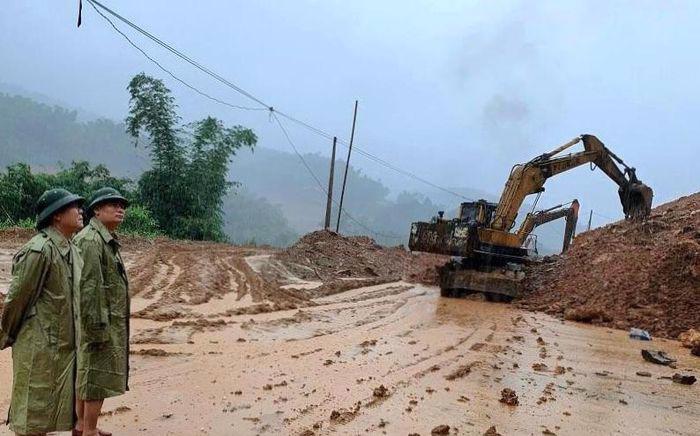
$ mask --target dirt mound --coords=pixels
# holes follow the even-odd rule
[[[354,236],[346,237],[330,231],[315,231],[304,236],[293,245],[273,257],[282,262],[297,276],[309,280],[329,281],[333,279],[344,277],[394,277],[399,278],[404,270],[403,265],[408,259],[408,254],[402,247],[390,248],[383,248],[370,238],[365,236]]]
[[[372,239],[366,236],[343,236],[331,231],[322,230],[307,234],[292,246],[274,255],[275,260],[282,262],[294,275],[306,280],[319,280],[325,283],[347,278],[376,278],[388,281],[403,279],[413,282],[432,284],[438,283],[435,268],[445,263],[447,258],[443,256],[429,255],[421,253],[410,253],[403,246],[389,247],[380,246]]]
[[[528,309],[539,310],[565,318],[620,328],[639,327],[659,336],[675,338],[688,328],[700,328],[700,192],[654,208],[648,221],[641,223],[620,221],[578,236],[570,251],[564,256],[550,258],[528,267],[525,290],[519,305]]]

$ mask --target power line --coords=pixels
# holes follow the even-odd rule
[[[311,176],[316,182],[320,190],[328,196],[328,191],[323,184],[310,167],[293,142],[287,130],[278,118],[276,113],[272,112],[272,116],[275,120],[282,131],[285,137],[297,156]],[[340,211],[338,202],[334,199],[331,199],[341,213],[361,227],[365,230],[377,236],[398,240],[403,240],[405,238],[394,235],[386,234],[375,231],[354,217],[345,210]]]
[[[113,28],[144,55],[172,77],[196,92],[210,99],[234,108],[250,110],[267,110],[271,113],[276,113],[292,122],[297,124],[327,139],[331,139],[337,135],[332,135],[325,131],[275,108],[201,64],[186,55],[152,34],[103,4],[96,0],[87,0],[96,11],[111,24]],[[239,93],[259,104],[262,108],[249,108],[227,103],[204,93],[183,81],[166,69],[141,49],[122,32],[103,14],[96,8],[98,7],[102,9],[136,31],[196,68]],[[456,192],[433,183],[409,171],[400,168],[378,157],[357,146],[357,152],[376,163],[408,177],[460,198],[472,200]],[[339,139],[340,144],[348,146],[346,141]]]
[[[122,36],[125,40],[145,57],[174,79],[188,88],[205,97],[206,98],[216,102],[236,109],[261,111],[259,110],[268,110],[265,108],[255,108],[232,104],[212,96],[200,90],[177,76],[148,54],[136,44],[124,33],[105,15],[89,0],[88,0],[95,11],[110,24],[112,28]]]
[[[96,0],[86,0],[94,6],[98,6],[130,27],[158,44],[178,57],[184,60],[196,68],[209,75],[224,84],[228,86],[267,109],[274,109],[250,93],[241,88],[204,66],[193,60],[183,53],[179,51],[155,36]]]
[[[461,194],[433,183],[409,171],[401,169],[382,159],[374,155],[357,145],[353,144],[356,152],[373,161],[394,171],[447,193],[466,200],[474,200]],[[275,109],[275,112],[289,120],[329,140],[335,136],[305,122],[295,118],[279,110]],[[349,147],[349,142],[342,139],[338,139],[338,142],[345,146],[346,148]]]
[[[294,152],[301,161],[309,173],[319,186],[320,190],[327,194],[327,192],[318,178],[307,163],[306,161],[300,153],[291,139],[287,131],[281,123],[277,116],[273,111],[272,116],[275,120],[281,129],[288,142],[292,148]]]
[[[594,211],[593,210],[593,214],[601,218],[603,218],[611,221],[615,221],[619,220],[619,218],[615,218],[609,217],[607,216]]]

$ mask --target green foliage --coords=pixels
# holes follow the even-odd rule
[[[0,219],[0,229],[5,229],[13,227],[16,227],[28,229],[34,229],[36,226],[36,221],[30,218],[26,218],[15,222],[10,220],[5,219],[5,220]]]
[[[71,167],[62,170],[53,175],[40,175],[48,180],[52,187],[57,186],[63,187],[74,193],[82,196],[88,199],[92,192],[100,188],[107,186],[113,187],[122,193],[125,197],[131,201],[135,200],[136,194],[133,183],[130,179],[113,177],[107,167],[101,164],[93,167],[86,161],[72,162]]]
[[[178,239],[206,240],[226,242],[227,238],[221,228],[221,223],[215,219],[211,218],[187,217],[182,217],[177,220],[172,236]]]
[[[151,142],[149,149],[154,166],[145,172],[139,181],[139,191],[143,202],[151,210],[166,233],[172,235],[178,217],[182,216],[181,197],[184,190],[183,177],[186,165],[186,149],[177,134],[177,126],[179,119],[175,111],[176,106],[170,92],[161,81],[141,73],[132,79],[127,88],[131,96],[129,115],[126,120],[128,133],[136,139],[143,130],[150,136]]]
[[[34,228],[36,212],[35,204],[39,197],[45,190],[62,187],[87,199],[93,191],[106,186],[111,186],[119,190],[124,196],[130,200],[132,205],[127,211],[126,218],[121,230],[126,233],[137,234],[145,236],[157,236],[160,232],[156,221],[148,209],[138,204],[138,194],[133,188],[133,183],[129,179],[113,177],[105,166],[99,165],[92,167],[85,161],[72,162],[71,167],[63,169],[54,174],[38,173],[32,173],[31,169],[28,164],[20,163],[9,166],[4,174],[0,172],[0,228],[15,227]]]
[[[226,240],[223,230],[222,199],[232,185],[226,178],[229,162],[239,148],[245,147],[253,148],[258,139],[251,130],[238,126],[228,128],[215,118],[210,117],[183,127],[179,127],[179,118],[176,113],[176,106],[168,88],[159,80],[141,73],[131,80],[128,89],[131,95],[129,115],[126,120],[128,133],[137,139],[142,131],[148,134],[150,139],[149,149],[153,163],[153,167],[143,174],[138,184],[141,202],[149,208],[165,233],[171,237],[201,240]]]
[[[149,210],[141,205],[133,204],[127,209],[125,218],[120,227],[120,232],[124,234],[137,235],[144,236],[152,238],[161,235],[158,225],[156,221]]]
[[[32,175],[30,167],[24,163],[20,163],[9,167],[4,175],[0,173],[0,220],[9,223],[16,223],[25,218],[31,218],[35,216],[35,211],[34,207],[37,199],[49,187],[47,180],[38,178]]]
[[[132,184],[130,180],[111,176],[109,170],[101,164],[93,168],[85,161],[73,162],[69,168],[64,168],[54,174],[38,173],[32,173],[30,166],[24,163],[18,163],[7,167],[5,173],[0,173],[0,219],[10,222],[17,223],[24,219],[32,219],[36,216],[35,204],[40,195],[46,190],[53,188],[61,187],[86,198],[95,190],[104,186],[112,186],[124,193],[127,198],[134,198],[135,194],[131,188]]]

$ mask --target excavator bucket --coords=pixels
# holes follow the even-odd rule
[[[620,187],[619,194],[625,216],[625,218],[634,221],[645,221],[649,216],[651,211],[653,195],[653,190],[642,182],[636,181]]]
[[[587,153],[594,153],[598,155],[593,162],[597,166],[619,185],[618,191],[623,208],[626,220],[641,221],[645,220],[650,216],[653,196],[653,192],[651,188],[640,181],[636,176],[636,172],[635,168],[627,166],[623,160],[611,151],[594,135],[584,134],[581,138]],[[618,164],[622,166],[623,170],[619,168]]]

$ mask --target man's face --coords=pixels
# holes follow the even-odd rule
[[[77,204],[73,204],[55,214],[54,217],[54,224],[59,226],[64,229],[69,233],[74,233],[83,228],[83,219],[81,207]]]
[[[95,210],[95,217],[103,223],[108,229],[113,230],[117,228],[123,221],[125,216],[125,208],[123,203],[118,201],[106,202],[98,206]]]

